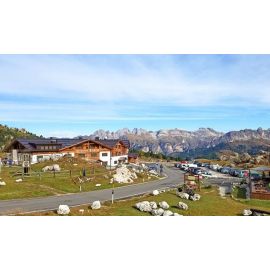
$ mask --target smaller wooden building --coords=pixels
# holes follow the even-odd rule
[[[266,200],[270,200],[270,168],[266,167],[260,167],[252,169],[260,174],[260,177],[253,179],[251,177],[250,186],[250,195],[251,199],[257,199]]]
[[[133,163],[138,164],[139,162],[139,155],[135,153],[129,153],[128,156],[128,161],[129,163]]]

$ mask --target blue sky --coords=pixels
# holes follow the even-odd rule
[[[209,127],[222,131],[237,130],[245,128],[269,128],[270,113],[269,109],[270,101],[270,55],[0,55],[0,123],[16,127],[23,127],[33,132],[47,136],[72,136],[89,134],[98,129],[115,130],[126,127],[130,128],[139,127],[151,130],[157,130],[163,128],[177,128],[191,130],[195,130],[201,127]]]

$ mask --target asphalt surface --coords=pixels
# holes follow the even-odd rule
[[[74,194],[68,194],[56,196],[43,197],[39,198],[24,199],[6,200],[0,201],[0,215],[6,215],[22,213],[26,213],[38,211],[42,211],[53,210],[57,209],[59,205],[64,204],[71,206],[73,206],[89,204],[94,201],[98,200],[102,202],[106,201],[111,200],[112,194],[112,189],[108,190],[103,190],[87,192],[83,192]],[[146,194],[151,192],[156,189],[164,189],[176,186],[184,182],[184,177],[183,172],[178,169],[164,166],[164,173],[167,177],[161,180],[153,181],[145,183],[126,186],[115,189],[114,194],[114,200],[128,198],[133,196]]]

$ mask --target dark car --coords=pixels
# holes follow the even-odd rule
[[[202,174],[202,170],[199,168],[193,168],[192,172],[194,175],[198,175]]]
[[[229,174],[231,168],[227,167],[224,167],[219,171],[224,174]]]
[[[250,179],[256,181],[263,179],[261,178],[263,177],[259,174],[255,173],[251,173],[250,175]]]

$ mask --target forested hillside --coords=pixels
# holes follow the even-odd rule
[[[27,131],[24,129],[12,128],[5,125],[1,125],[0,123],[0,152],[4,147],[5,145],[13,140],[13,139],[18,138],[36,138],[40,136],[38,136],[32,133]]]

